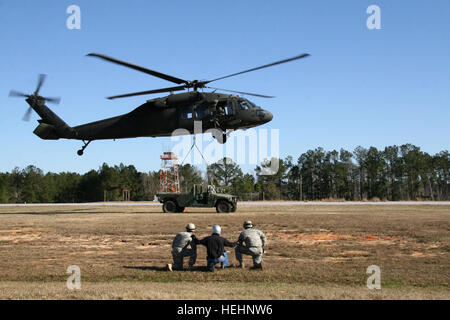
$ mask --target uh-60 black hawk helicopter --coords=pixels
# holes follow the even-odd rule
[[[59,104],[60,98],[46,98],[38,95],[45,78],[43,74],[39,76],[37,88],[34,93],[30,95],[11,90],[9,96],[25,97],[30,107],[24,116],[24,120],[29,121],[32,109],[41,117],[34,133],[42,139],[55,140],[60,138],[82,140],[84,144],[77,154],[81,156],[89,143],[95,140],[143,137],[155,137],[170,136],[174,130],[181,128],[187,130],[190,134],[194,134],[194,121],[202,121],[202,130],[217,129],[220,134],[213,135],[219,143],[225,143],[229,131],[259,126],[272,120],[273,116],[270,112],[259,107],[243,97],[228,94],[216,93],[217,90],[265,98],[274,98],[271,96],[216,88],[207,86],[211,82],[307,57],[308,53],[214,79],[203,81],[198,80],[188,81],[103,55],[90,52],[89,56],[99,58],[152,75],[177,84],[177,86],[113,96],[107,98],[112,99],[159,93],[170,92],[170,95],[149,100],[129,113],[106,119],[73,127],[69,126],[45,105],[46,102]],[[213,92],[199,92],[198,89],[213,89]],[[176,91],[187,90],[188,92],[172,94]]]

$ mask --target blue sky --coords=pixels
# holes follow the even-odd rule
[[[217,87],[274,95],[275,99],[250,98],[256,103],[274,114],[274,119],[262,128],[280,130],[280,155],[297,157],[306,150],[320,146],[328,150],[343,148],[351,151],[358,145],[382,148],[388,145],[412,143],[432,154],[449,148],[450,90],[450,4],[449,0],[421,1],[256,1],[251,0],[219,1],[50,1],[0,1],[0,103],[2,114],[0,121],[0,171],[10,171],[17,166],[22,168],[30,164],[51,172],[72,171],[83,173],[102,164],[133,164],[141,171],[157,170],[160,164],[159,155],[170,143],[170,138],[144,138],[92,142],[82,158],[75,155],[82,142],[71,140],[45,141],[32,134],[39,118],[35,113],[30,122],[20,121],[28,106],[23,100],[7,98],[10,89],[33,92],[39,72],[49,74],[41,95],[62,96],[60,106],[48,105],[70,125],[77,125],[128,112],[152,96],[144,96],[110,101],[103,98],[110,95],[170,86],[169,82],[86,56],[90,52],[102,53],[185,79],[210,79],[306,52],[311,54],[310,58],[216,82]],[[81,7],[81,30],[66,29],[66,8],[73,3]],[[381,8],[381,30],[370,30],[366,27],[367,7],[373,3]]]

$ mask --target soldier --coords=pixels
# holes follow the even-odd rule
[[[264,247],[266,243],[266,237],[262,231],[255,229],[253,229],[253,225],[251,221],[245,221],[243,225],[245,230],[240,234],[238,241],[238,245],[235,249],[236,258],[239,263],[238,267],[243,268],[244,264],[242,258],[242,254],[251,255],[253,259],[253,267],[250,269],[262,269],[262,262],[264,250]]]
[[[228,240],[220,236],[221,234],[221,229],[220,225],[214,225],[212,228],[212,235],[204,238],[196,243],[200,244],[205,245],[207,249],[207,267],[209,271],[215,271],[215,265],[220,262],[223,269],[229,265],[227,253],[224,248],[225,246],[230,247],[234,247],[236,244],[228,241]]]
[[[195,229],[195,225],[192,223],[188,223],[186,226],[186,232],[181,232],[176,235],[173,241],[172,246],[173,265],[171,264],[167,264],[167,269],[170,271],[183,269],[183,261],[184,257],[189,256],[189,269],[192,270],[194,264],[195,264],[197,256],[197,249],[196,245],[198,240],[194,234]],[[188,246],[192,247],[189,250]]]

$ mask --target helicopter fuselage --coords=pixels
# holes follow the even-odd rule
[[[131,138],[146,136],[151,137],[171,136],[176,129],[185,129],[186,134],[194,134],[194,121],[201,121],[202,132],[215,128],[221,131],[233,130],[254,127],[270,121],[273,117],[271,113],[256,106],[246,99],[236,96],[218,93],[203,93],[196,91],[192,91],[149,100],[134,110],[123,115],[74,127],[69,139],[93,140]]]

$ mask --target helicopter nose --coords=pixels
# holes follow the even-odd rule
[[[273,119],[273,115],[269,111],[261,109],[258,109],[256,115],[257,113],[257,123],[264,124],[262,123],[266,123],[272,120]]]

